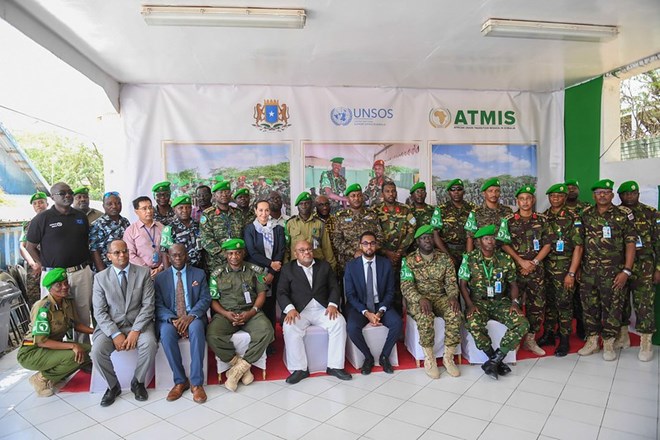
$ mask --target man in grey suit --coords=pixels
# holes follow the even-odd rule
[[[93,288],[93,310],[97,324],[92,337],[93,344],[91,355],[94,364],[109,385],[101,401],[101,406],[110,406],[121,393],[121,387],[115,373],[110,356],[114,350],[120,351],[138,349],[138,360],[131,387],[137,401],[146,401],[148,397],[144,382],[149,367],[153,364],[157,347],[153,321],[155,306],[154,284],[150,276],[149,268],[130,264],[127,244],[122,240],[114,240],[109,246],[107,255],[112,265],[95,276]]]

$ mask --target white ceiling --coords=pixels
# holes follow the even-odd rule
[[[120,0],[0,0],[0,16],[72,64],[76,58],[88,59],[81,70],[106,74],[101,80],[88,73],[96,82],[240,84],[397,87],[486,90],[554,91],[570,86],[651,55],[660,52],[660,0],[466,0],[462,1],[432,0],[404,1],[382,0],[273,0],[269,1],[163,0],[162,4],[301,7],[307,10],[308,20],[304,30],[284,30],[190,27],[148,27],[140,15],[140,5],[158,1]],[[618,25],[621,33],[612,42],[596,43],[483,37],[479,30],[487,18],[511,18],[611,25]],[[64,44],[52,44],[60,37]],[[38,26],[28,25],[33,18]]]

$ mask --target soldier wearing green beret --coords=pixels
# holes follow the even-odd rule
[[[331,208],[331,213],[335,213],[347,205],[347,198],[343,195],[346,189],[347,182],[345,178],[341,173],[342,165],[345,158],[339,157],[331,158],[331,169],[321,173],[319,185],[319,194],[325,196],[330,200]]]
[[[464,228],[467,233],[467,237],[466,248],[468,252],[474,250],[473,235],[478,229],[489,224],[499,225],[501,220],[512,213],[512,209],[500,203],[501,189],[500,179],[494,177],[485,180],[480,189],[483,192],[484,204],[472,210],[469,215],[465,223]]]
[[[175,218],[175,214],[171,204],[171,184],[168,180],[154,184],[152,190],[156,204],[154,215],[154,220],[166,226],[170,224]]]
[[[551,248],[547,231],[547,220],[545,216],[534,211],[535,201],[535,188],[531,185],[524,185],[515,194],[518,207],[518,211],[505,217],[502,221],[496,238],[503,243],[502,250],[511,256],[516,264],[518,277],[517,284],[525,303],[526,316],[529,323],[529,331],[524,340],[523,347],[541,357],[546,354],[539,346],[535,340],[535,334],[540,331],[543,320],[545,307],[545,290],[544,267],[541,263],[550,252]]]
[[[464,255],[462,263],[458,273],[460,290],[466,306],[467,327],[474,339],[476,346],[488,356],[489,360],[483,364],[482,368],[487,375],[495,379],[500,375],[507,375],[511,370],[503,361],[509,351],[514,350],[523,336],[528,333],[529,323],[522,313],[515,264],[510,256],[496,248],[496,226],[492,224],[483,227],[475,232],[474,237],[479,243],[478,248]],[[507,329],[497,350],[493,350],[492,343],[487,330],[488,319],[493,319],[505,325]]]
[[[251,223],[256,219],[254,210],[251,206],[250,192],[246,187],[241,187],[234,192],[232,196],[235,201],[236,205],[236,210],[237,214],[241,217],[241,220],[243,231],[247,225]]]
[[[81,211],[87,216],[88,222],[90,225],[104,214],[100,211],[90,207],[89,190],[87,187],[76,188],[73,192],[74,196],[74,201],[72,207]]]
[[[434,249],[433,234],[434,228],[429,225],[423,225],[417,229],[414,235],[418,249],[405,257],[402,264],[400,279],[402,293],[405,298],[408,312],[417,323],[420,341],[425,356],[424,367],[427,375],[434,379],[440,378],[440,374],[433,349],[435,341],[434,317],[439,316],[445,320],[445,351],[443,357],[443,364],[450,375],[456,377],[461,374],[454,362],[454,356],[460,340],[460,306],[458,300],[458,289],[455,269],[448,255]]]
[[[175,213],[175,218],[168,225],[163,228],[161,235],[160,249],[161,255],[165,269],[169,268],[170,264],[168,251],[174,244],[178,243],[183,244],[186,249],[188,256],[188,261],[190,265],[200,268],[204,267],[200,235],[201,236],[199,224],[191,217],[192,209],[192,200],[190,196],[186,195],[180,195],[172,201],[172,207]]]
[[[412,186],[410,189],[410,197],[412,212],[416,221],[416,225],[427,225],[431,223],[431,218],[434,212],[434,207],[426,203],[427,192],[425,182],[420,181]],[[411,250],[415,249],[415,242],[412,243]]]
[[[27,238],[27,232],[31,221],[27,221],[22,223],[22,231],[19,240],[19,250],[22,257],[27,262],[26,273],[27,271],[26,286],[26,302],[30,308],[36,302],[41,298],[40,285],[41,270],[26,248]],[[43,192],[35,192],[30,199],[30,203],[35,213],[38,214],[46,210],[48,207],[47,195]]]
[[[433,215],[431,225],[435,225],[434,238],[435,245],[444,252],[449,255],[456,269],[458,269],[462,259],[462,255],[466,252],[467,240],[467,232],[464,227],[470,214],[476,208],[473,204],[464,200],[464,182],[458,178],[450,181],[445,187],[449,196],[449,200],[445,203],[437,207]]]
[[[614,347],[615,340],[620,332],[622,317],[624,288],[632,272],[638,235],[635,226],[635,216],[632,210],[623,206],[616,206],[612,203],[613,197],[614,182],[608,179],[604,179],[595,183],[591,188],[596,205],[585,208],[581,216],[580,224],[581,234],[584,244],[580,290],[587,337],[587,342],[577,353],[583,357],[599,352],[598,338],[602,335],[604,348],[603,359],[607,361],[614,361],[617,357]]]
[[[566,186],[567,191],[566,208],[573,212],[579,216],[586,207],[590,206],[589,203],[584,202],[579,199],[580,189],[578,180],[574,179],[567,179],[564,183]]]
[[[226,253],[227,262],[210,281],[210,291],[212,299],[211,308],[215,313],[208,327],[206,336],[208,345],[221,360],[232,365],[226,374],[225,387],[231,391],[236,391],[239,380],[246,386],[255,379],[250,372],[251,365],[261,357],[270,343],[274,340],[274,332],[270,322],[262,311],[266,298],[265,269],[253,264],[244,262],[245,252],[245,241],[235,238],[222,242],[222,248]],[[230,337],[240,329],[250,334],[250,343],[243,357],[238,355]]]
[[[546,310],[543,335],[538,341],[539,346],[555,345],[555,328],[560,340],[559,344],[555,352],[555,356],[560,357],[566,356],[570,350],[569,341],[571,330],[574,291],[576,287],[575,278],[579,268],[583,250],[583,242],[575,223],[579,217],[565,206],[567,191],[565,183],[561,183],[551,186],[546,192],[551,207],[544,212],[547,219],[547,229],[548,239],[552,248],[545,261],[546,287]]]
[[[632,275],[628,283],[624,288],[623,311],[620,334],[615,343],[615,347],[627,348],[631,345],[628,332],[631,310],[631,297],[636,316],[636,329],[640,334],[641,338],[640,349],[638,357],[642,361],[650,361],[653,357],[652,336],[656,329],[654,311],[655,290],[653,284],[660,284],[660,215],[656,209],[639,202],[639,185],[634,181],[628,181],[621,184],[617,191],[622,202],[620,206],[630,209],[634,215],[634,224],[637,231],[636,252],[635,262],[632,269]]]
[[[93,329],[79,321],[77,317],[75,304],[69,296],[69,287],[66,270],[62,268],[54,268],[44,276],[42,284],[48,290],[49,294],[34,304],[31,310],[31,319],[30,328],[17,354],[17,361],[25,369],[38,371],[28,379],[39,397],[47,397],[54,394],[54,385],[79,369],[91,370],[91,361],[89,355],[91,348],[89,344],[64,341],[66,334],[73,329],[83,334],[92,334]]]

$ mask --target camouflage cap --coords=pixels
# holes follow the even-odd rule
[[[575,186],[579,188],[579,184],[578,180],[574,179],[568,179],[564,182],[568,187],[568,185]]]
[[[553,185],[547,189],[546,194],[551,194],[556,193],[567,194],[567,185],[564,183],[558,183]]]
[[[42,192],[37,192],[33,194],[30,199],[30,204],[32,204],[35,200],[46,199],[47,199],[47,197],[46,193]]]
[[[157,192],[170,192],[171,190],[171,183],[168,181],[164,181],[157,183],[152,186],[152,192],[156,193]]]
[[[310,201],[313,199],[312,198],[310,193],[305,191],[305,192],[300,193],[296,199],[295,202],[294,206],[298,206],[300,202],[305,201]]]
[[[85,187],[81,187],[74,190],[73,193],[74,196],[80,194],[89,194],[89,188]]]
[[[347,187],[345,191],[344,192],[344,196],[348,196],[351,192],[360,191],[362,191],[362,188],[360,184],[356,183],[354,183]]]
[[[426,190],[426,186],[425,182],[421,181],[413,185],[410,189],[410,194],[414,193],[417,189],[422,189]]]
[[[415,240],[416,239],[422,235],[431,234],[433,233],[434,229],[431,225],[421,225],[416,231],[414,235]]]
[[[182,195],[177,197],[172,201],[171,206],[173,208],[179,205],[192,205],[192,201],[190,196],[186,195]]]
[[[50,289],[53,284],[63,281],[67,279],[67,274],[66,269],[62,268],[55,268],[51,270],[43,277],[42,284],[46,289]]]
[[[598,181],[591,186],[591,191],[594,191],[598,189],[608,189],[613,190],[614,188],[614,183],[612,180],[608,179],[603,179]]]
[[[212,188],[212,192],[215,192],[221,190],[230,190],[230,181],[223,181],[216,183]]]
[[[330,160],[331,163],[335,163],[342,164],[344,160],[344,158],[342,157],[335,157]]]
[[[236,239],[231,239],[227,240],[221,244],[221,248],[224,250],[237,250],[244,249],[245,247],[245,242],[241,239]]]
[[[462,180],[458,178],[451,180],[445,187],[448,192],[450,188],[454,186],[459,186],[464,187],[464,184]]]
[[[239,188],[234,192],[232,197],[235,198],[236,198],[242,195],[249,195],[249,190],[246,188]]]
[[[620,194],[628,192],[639,191],[639,185],[634,181],[627,181],[622,183],[619,187],[617,191],[618,194]]]
[[[496,226],[492,224],[482,227],[475,232],[474,237],[475,238],[480,238],[486,236],[495,236],[496,232]]]
[[[497,186],[497,187],[501,186],[499,179],[495,177],[487,179],[482,185],[481,188],[480,188],[482,192],[493,186]]]
[[[533,195],[535,194],[535,187],[531,185],[524,185],[516,191],[515,196],[516,197],[517,197],[521,194],[527,193]]]

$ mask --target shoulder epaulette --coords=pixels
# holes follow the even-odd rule
[[[508,220],[507,221],[513,218],[514,218],[515,214],[516,213],[510,213],[512,214],[508,214],[505,218],[504,216],[504,220]]]
[[[214,212],[215,212],[215,206],[211,205],[211,206],[203,210],[203,213],[206,214],[210,214]]]
[[[621,211],[627,215],[633,212],[630,208],[620,205],[618,207]]]

